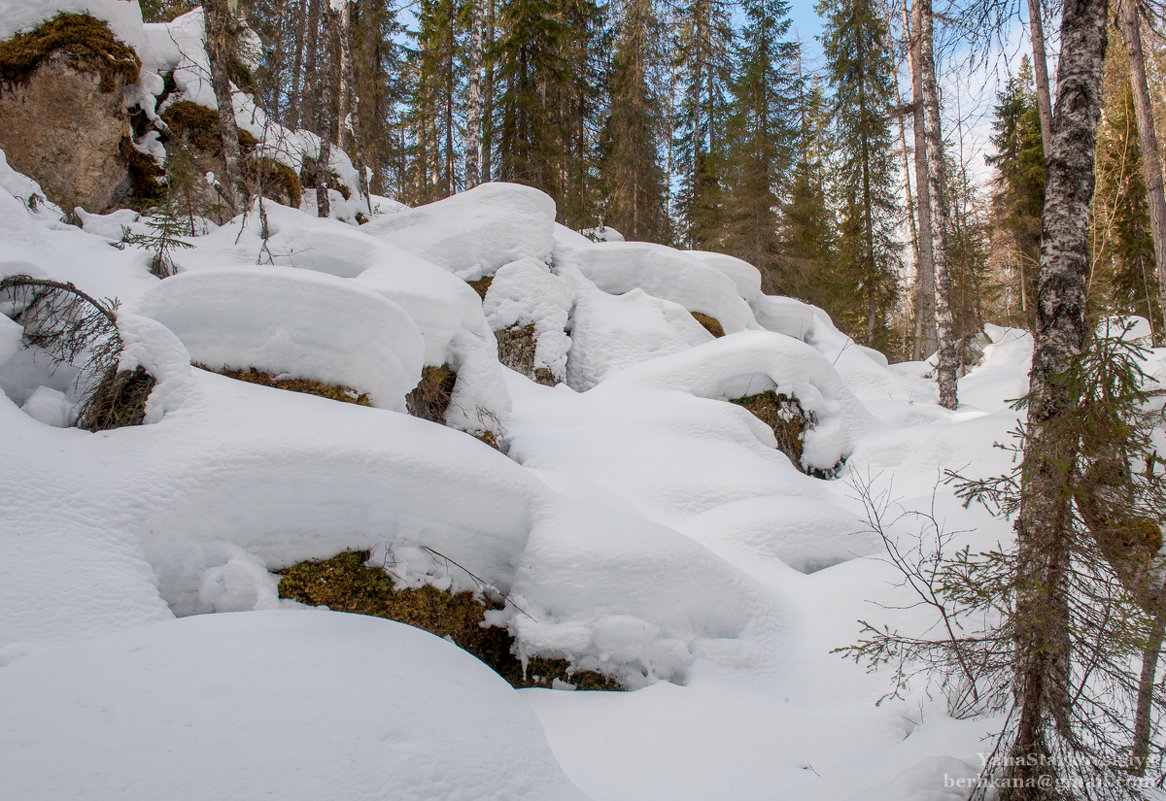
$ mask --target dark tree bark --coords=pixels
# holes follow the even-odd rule
[[[1048,435],[1060,418],[1075,413],[1073,401],[1053,379],[1085,345],[1087,333],[1085,316],[1088,269],[1088,222],[1095,181],[1094,166],[1098,122],[1102,103],[1102,67],[1106,48],[1107,0],[1067,0],[1064,5],[1061,35],[1062,46],[1052,136],[1046,147],[1046,196],[1042,219],[1042,244],[1034,354],[1030,378],[1030,401],[1021,480],[1022,502],[1016,526],[1018,546],[1015,585],[1014,637],[1016,656],[1014,689],[1019,718],[1005,774],[1019,786],[1002,787],[1000,801],[1017,801],[1048,797],[1031,791],[1057,772],[1049,758],[1049,722],[1065,731],[1070,710],[1069,679],[1070,650],[1067,574],[1072,534],[1070,502],[1064,488],[1063,466],[1076,460],[1071,446]]]
[[[316,176],[317,213],[319,217],[329,217],[331,210],[328,188],[331,171],[330,167],[331,155],[331,133],[336,129],[337,111],[337,101],[336,92],[339,81],[340,63],[337,31],[339,14],[329,6],[324,15],[325,23],[324,33],[326,49],[326,63],[323,72],[324,77],[319,105],[319,123],[316,132],[320,140],[320,147],[317,155]]]
[[[317,131],[318,103],[318,71],[317,67],[319,46],[320,14],[320,3],[326,0],[304,0],[309,5],[306,26],[306,38],[303,77],[303,96],[300,107],[299,127],[313,131]]]
[[[220,183],[224,197],[233,214],[238,212],[247,204],[248,194],[242,171],[242,159],[229,76],[231,41],[235,31],[235,20],[228,6],[228,0],[205,0],[203,4],[205,19],[205,41],[211,73],[211,80],[217,102],[221,144],[226,174]]]
[[[1166,297],[1166,198],[1163,187],[1163,177],[1155,125],[1149,91],[1141,35],[1137,0],[1122,0],[1118,8],[1119,25],[1125,45],[1139,136],[1139,140],[1158,278],[1159,295]],[[1163,305],[1163,315],[1166,322],[1166,304]]]
[[[339,46],[340,81],[342,86],[341,97],[346,112],[340,120],[340,147],[344,146],[343,132],[347,130],[352,137],[351,153],[353,162],[358,174],[359,187],[369,215],[371,215],[371,198],[365,160],[364,145],[359,110],[359,99],[357,95],[353,62],[350,46],[351,24],[351,2],[347,0],[335,14],[336,35]]]
[[[1052,112],[1050,83],[1048,73],[1045,42],[1044,38],[1041,0],[1028,0],[1028,5],[1030,20],[1030,37],[1033,56],[1034,79],[1042,137],[1046,150],[1052,137]]]
[[[471,0],[470,46],[469,51],[466,119],[464,188],[469,189],[481,183],[481,139],[482,105],[481,77],[484,51],[483,27],[485,12],[485,0]]]

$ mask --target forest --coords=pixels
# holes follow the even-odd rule
[[[1031,327],[1034,322],[1044,185],[1044,147],[1051,120],[1058,4],[965,2],[934,10],[930,4],[861,0],[822,4],[821,65],[807,67],[785,0],[632,0],[604,3],[594,0],[422,0],[412,3],[366,0],[332,9],[326,0],[242,0],[239,10],[253,34],[233,43],[248,68],[232,73],[280,125],[319,132],[368,166],[372,191],[412,205],[438,200],[487,181],[512,181],[540,188],[556,200],[558,221],[576,230],[612,226],[627,239],[737,255],[762,270],[764,291],[803,299],[826,310],[846,333],[896,359],[925,357],[938,349],[936,298],[946,306],[956,360],[985,322]],[[1150,318],[1157,338],[1162,324],[1160,269],[1166,225],[1156,141],[1164,122],[1162,22],[1155,4],[1130,0],[1111,9],[1090,243],[1091,313],[1131,313]],[[940,97],[946,75],[978,69],[999,84],[982,98]],[[991,131],[988,152],[963,146],[970,118],[953,107],[979,101]],[[149,0],[141,4],[147,21],[167,21],[195,4]],[[930,112],[935,139],[929,155],[924,122]],[[930,206],[929,170],[941,199]]]

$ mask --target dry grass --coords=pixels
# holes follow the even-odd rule
[[[478,295],[484,300],[488,292],[494,278],[494,275],[489,275],[477,280],[468,282]]]
[[[227,367],[216,369],[200,363],[194,363],[196,367],[221,374],[229,378],[279,389],[313,395],[347,403],[369,407],[371,403],[366,393],[360,393],[355,389],[339,385],[331,385],[304,378],[277,378],[254,367],[243,369],[235,369]]]
[[[457,378],[457,374],[448,363],[440,366],[427,366],[423,368],[421,379],[418,384],[406,397],[406,403],[409,413],[417,417],[441,424],[445,424],[445,413],[450,403]]]
[[[138,367],[133,370],[125,370],[109,374],[103,379],[86,404],[76,426],[94,432],[143,424],[147,401],[157,381],[142,368]]]
[[[512,652],[513,638],[504,628],[483,626],[486,610],[502,607],[486,602],[467,591],[452,593],[427,586],[398,589],[389,574],[381,568],[368,565],[369,551],[349,551],[328,559],[301,562],[280,571],[279,595],[305,604],[328,607],[334,610],[386,618],[420,628],[450,640],[488,665],[514,687],[550,687],[555,679],[568,681],[580,689],[622,690],[613,679],[595,672],[573,671],[565,660],[537,658],[529,660],[526,671]]]
[[[716,338],[720,338],[726,335],[721,323],[715,318],[700,312],[694,312],[690,313],[706,330]]]

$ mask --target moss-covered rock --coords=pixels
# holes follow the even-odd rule
[[[494,279],[494,275],[489,275],[475,281],[469,281],[468,283],[483,300],[484,300]]]
[[[804,449],[804,432],[814,424],[813,416],[803,409],[797,398],[771,391],[730,400],[731,402],[744,407],[773,430],[779,450],[786,454],[796,467],[804,471],[801,461]]]
[[[593,671],[574,671],[568,661],[559,659],[534,658],[527,661],[526,669],[512,653],[513,639],[504,628],[484,625],[487,610],[502,608],[502,604],[482,599],[467,591],[452,593],[427,585],[415,588],[398,588],[389,574],[382,568],[369,565],[369,551],[349,551],[328,559],[301,562],[280,571],[279,596],[311,605],[326,606],[333,610],[382,617],[417,627],[449,640],[487,664],[514,687],[552,687],[557,679],[584,690],[618,690],[623,688],[614,679]]]
[[[298,175],[295,170],[280,161],[266,157],[252,159],[248,161],[248,179],[257,191],[281,204],[295,208],[299,208],[302,201],[302,187]]]
[[[355,389],[339,385],[331,385],[304,378],[279,378],[253,367],[245,369],[236,369],[225,367],[216,369],[197,362],[196,367],[218,373],[229,378],[279,389],[313,395],[347,403],[369,407],[371,403],[366,393],[360,393]]]
[[[699,323],[711,334],[716,338],[720,338],[726,335],[721,323],[715,318],[700,312],[690,312],[694,318]]]
[[[140,151],[134,146],[131,138],[127,136],[121,140],[120,152],[127,165],[132,190],[131,205],[141,210],[166,197],[166,186],[162,179],[166,176],[165,170],[149,155]]]
[[[116,39],[105,22],[84,14],[62,13],[30,32],[17,35],[6,41],[0,43],[0,81],[6,84],[25,84],[43,63],[55,54],[63,54],[70,65],[80,71],[94,72],[100,76],[100,90],[110,94],[123,86],[137,83],[142,63],[132,48]]]
[[[187,101],[180,101],[168,107],[161,116],[173,135],[182,136],[192,145],[202,151],[221,157],[221,138],[218,111]],[[254,136],[240,128],[238,132],[239,143],[245,152],[252,150],[258,143]]]
[[[316,172],[317,160],[309,156],[303,156],[302,165],[299,175],[299,179],[303,188],[317,188]],[[328,169],[328,188],[338,191],[347,201],[351,196],[351,189],[341,179],[338,173],[332,169]]]
[[[457,374],[448,363],[438,366],[424,366],[419,384],[406,396],[406,406],[411,415],[441,424],[445,424],[445,413],[450,403],[457,380]]]

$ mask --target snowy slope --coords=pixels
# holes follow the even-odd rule
[[[210,230],[173,255],[180,274],[162,281],[148,274],[150,252],[110,246],[133,214],[83,215],[84,230],[60,222],[61,209],[27,202],[38,187],[0,162],[0,277],[22,273],[71,282],[98,298],[117,298],[125,369],[140,365],[157,378],[145,425],[93,434],[76,429],[77,373],[24,346],[10,307],[0,304],[0,768],[12,798],[251,798],[270,792],[294,798],[501,799],[947,799],[944,778],[974,775],[994,720],[955,721],[922,689],[875,707],[888,682],[830,652],[855,640],[858,617],[923,631],[930,622],[922,610],[894,611],[905,600],[866,520],[858,489],[884,493],[903,508],[933,510],[961,544],[984,548],[1010,536],[1007,525],[962,506],[940,479],[944,468],[986,474],[1006,469],[1007,453],[993,447],[1017,422],[1008,401],[1023,391],[1032,341],[1022,332],[992,328],[984,363],[962,380],[960,410],[941,410],[918,365],[894,365],[842,335],[819,308],[762,293],[755,268],[731,257],[618,241],[596,243],[556,225],[553,201],[533,188],[494,183],[415,210],[388,203],[363,227],[268,203],[266,240],[255,213]],[[512,690],[450,644],[395,624],[309,610],[277,597],[274,569],[351,549],[373,549],[407,581],[471,590],[484,580],[512,600],[491,618],[512,632],[519,657],[551,656],[619,678],[632,693]],[[93,0],[156,65],[197,65],[197,12],[161,29],[124,17],[121,0]],[[773,430],[729,400],[770,390],[794,396],[813,417],[798,466],[777,448]],[[190,366],[191,360],[351,386],[372,396],[374,409],[239,382]],[[458,379],[444,426],[406,415],[405,398],[428,365],[453,367]],[[563,383],[544,387],[500,364],[493,332],[531,326],[535,363]],[[727,333],[717,340],[691,314],[713,316]],[[0,20],[11,29],[37,21],[8,10]],[[465,282],[493,277],[484,301]],[[490,429],[500,451],[467,435]],[[184,92],[205,101],[205,87],[191,79]],[[477,577],[432,557],[428,547],[448,556]],[[841,466],[831,481],[805,474]]]

